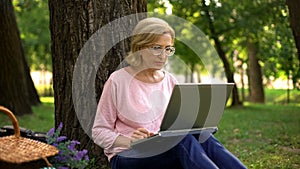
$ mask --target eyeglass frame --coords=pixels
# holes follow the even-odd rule
[[[169,46],[163,49],[162,46],[158,45],[154,45],[149,47],[148,48],[153,55],[156,56],[160,56],[163,52],[163,50],[168,57],[174,55],[174,54],[176,50],[177,49],[173,46]],[[169,50],[170,48],[172,52],[168,54],[167,53],[168,48]],[[155,53],[155,51],[159,51],[160,49],[160,52],[159,53]],[[155,47],[160,47],[159,49],[155,49]]]

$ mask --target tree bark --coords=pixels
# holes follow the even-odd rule
[[[106,35],[95,40],[90,49],[98,48],[102,49],[103,46],[110,45],[109,42],[121,41],[118,44],[113,46],[106,54],[104,60],[100,62],[95,62],[90,55],[83,56],[85,60],[80,63],[80,67],[76,67],[81,50],[92,35],[103,26],[116,19],[133,13],[146,12],[146,0],[129,0],[115,1],[105,0],[101,1],[95,0],[81,1],[65,0],[67,1],[55,0],[49,0],[50,18],[51,44],[53,67],[53,78],[55,105],[55,119],[56,127],[61,121],[65,125],[61,133],[70,139],[74,139],[81,142],[81,148],[85,148],[89,150],[90,157],[95,159],[98,168],[109,168],[109,164],[100,147],[94,144],[90,137],[90,128],[93,123],[96,110],[95,107],[99,99],[105,82],[109,76],[121,62],[124,58],[129,49],[129,44],[128,40],[112,39],[116,35]],[[140,18],[128,23],[120,24],[118,29],[123,30],[117,33],[121,34],[132,28]],[[74,81],[74,71],[81,81],[87,81],[95,84],[95,89],[88,88],[85,84],[81,85]],[[84,116],[78,116],[77,107],[74,103],[80,103],[81,110],[80,114],[84,114]],[[94,98],[90,100],[83,99],[87,95],[96,93]],[[89,125],[88,131],[83,129],[81,123],[85,123]],[[75,92],[71,92],[74,86],[76,86]],[[97,71],[96,78],[92,76]]]
[[[299,22],[300,12],[300,5],[299,0],[286,0],[286,3],[288,7],[289,11],[290,20],[290,24],[294,37],[296,45],[298,52],[298,58],[300,62],[300,26]]]
[[[0,104],[8,108],[17,115],[29,114],[32,113],[31,106],[40,103],[40,101],[31,78],[29,69],[26,62],[20,38],[20,34],[17,25],[11,0],[10,1],[4,0],[0,0],[0,16],[1,20],[0,35],[1,40],[0,43],[0,50],[1,54],[0,61],[1,69],[0,73],[1,77],[0,89],[1,95],[0,100]]]
[[[248,41],[247,44],[248,53],[249,77],[249,87],[250,91],[249,96],[249,100],[250,102],[259,103],[263,103],[265,102],[265,98],[263,85],[261,68],[258,61],[256,54],[257,54],[255,44],[252,43]]]

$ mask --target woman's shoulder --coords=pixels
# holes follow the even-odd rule
[[[109,78],[112,79],[114,79],[125,76],[128,74],[125,70],[124,68],[119,68],[121,69],[116,70],[113,72],[111,74]]]
[[[121,83],[125,83],[129,79],[131,78],[129,73],[123,68],[116,70],[112,73],[111,74],[108,79],[108,81],[110,81],[117,84]]]

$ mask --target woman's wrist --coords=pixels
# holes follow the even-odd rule
[[[132,139],[128,137],[121,135],[119,135],[116,139],[113,146],[115,147],[119,147],[130,148],[131,141]]]

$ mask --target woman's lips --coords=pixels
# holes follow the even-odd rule
[[[156,65],[164,65],[164,62],[155,62]]]

